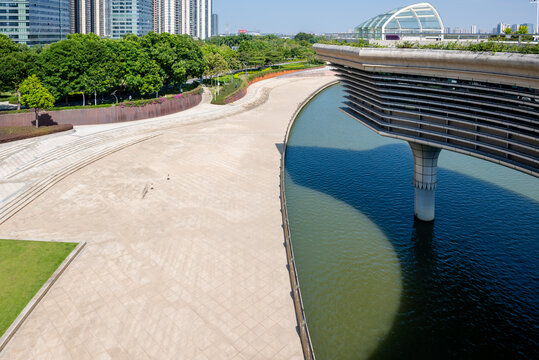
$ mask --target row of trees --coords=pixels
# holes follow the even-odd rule
[[[66,39],[41,48],[14,44],[6,35],[0,35],[0,91],[17,92],[20,104],[20,86],[25,79],[34,74],[53,95],[56,102],[74,95],[81,96],[85,105],[87,96],[92,96],[96,104],[98,95],[115,95],[119,93],[126,93],[136,96],[157,93],[163,88],[178,87],[191,78],[198,78],[204,75],[211,77],[241,68],[274,64],[291,60],[304,59],[315,61],[315,54],[312,48],[312,38],[303,33],[298,40],[281,39],[275,36],[254,37],[245,35],[212,38],[205,42],[197,41],[186,35],[156,34],[151,32],[142,37],[128,35],[120,40],[103,39],[93,34],[72,34]]]
[[[520,35],[524,35],[528,34],[528,27],[524,25],[520,25],[518,29],[514,34]],[[507,27],[503,30],[506,35],[510,35],[513,34],[513,30],[509,27]]]
[[[0,62],[2,69],[0,73],[0,89],[4,91],[13,91],[19,94],[19,86],[25,78],[35,74],[52,94],[56,101],[71,95],[93,95],[96,100],[98,95],[119,92],[144,95],[157,92],[164,86],[177,86],[185,83],[188,78],[202,76],[206,67],[206,61],[198,44],[190,36],[150,33],[143,37],[129,35],[120,40],[103,39],[93,34],[73,34],[66,39],[41,48],[31,48],[14,44],[5,36],[0,36]]]
[[[226,61],[231,69],[239,69],[245,66],[257,66],[270,65],[300,59],[305,60],[315,61],[316,55],[312,47],[313,42],[305,40],[299,33],[296,39],[282,39],[274,35],[254,36],[244,34],[235,36],[214,37],[206,41],[202,46],[204,52],[219,53]]]

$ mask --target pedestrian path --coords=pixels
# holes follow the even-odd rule
[[[332,75],[267,80],[253,85],[244,99],[232,105],[216,106],[206,103],[182,113],[131,123],[76,127],[73,133],[0,146],[0,238],[45,239],[56,241],[84,241],[88,244],[29,317],[2,353],[1,359],[303,359],[297,332],[281,224],[279,177],[280,153],[278,149],[290,118],[301,102],[317,89],[334,80]]]

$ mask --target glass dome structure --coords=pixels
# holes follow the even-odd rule
[[[393,40],[410,38],[429,37],[441,38],[444,31],[444,26],[441,18],[434,6],[427,2],[423,2],[392,10],[368,20],[363,23],[356,28],[359,38],[378,40]]]

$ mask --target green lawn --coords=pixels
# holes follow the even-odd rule
[[[63,131],[71,130],[74,126],[70,124],[59,124],[61,125],[43,126],[37,128],[34,126],[8,126],[6,127],[0,126],[0,144],[13,141],[51,134]]]
[[[273,66],[260,70],[249,70],[247,75],[243,72],[239,72],[233,75],[225,75],[214,79],[213,81],[217,80],[221,82],[220,94],[212,100],[212,104],[223,105],[225,100],[239,91],[247,87],[249,81],[251,81],[259,77],[265,76],[266,74],[277,73],[282,71],[307,69],[322,66],[319,64],[308,64],[303,63],[299,64],[288,64],[280,66]]]
[[[77,244],[73,243],[61,243],[7,240],[0,240],[0,336],[2,336],[26,305],[49,278]]]

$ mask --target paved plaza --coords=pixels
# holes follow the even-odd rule
[[[289,120],[301,102],[319,88],[336,79],[328,72],[316,71],[309,75],[285,77],[261,82],[250,87],[247,96],[237,103],[225,106],[210,105],[208,101],[190,110],[161,118],[130,123],[78,127],[71,133],[0,145],[0,238],[87,242],[86,246],[25,322],[0,356],[1,360],[14,359],[303,359],[291,293],[283,235],[279,193],[280,148]]]

